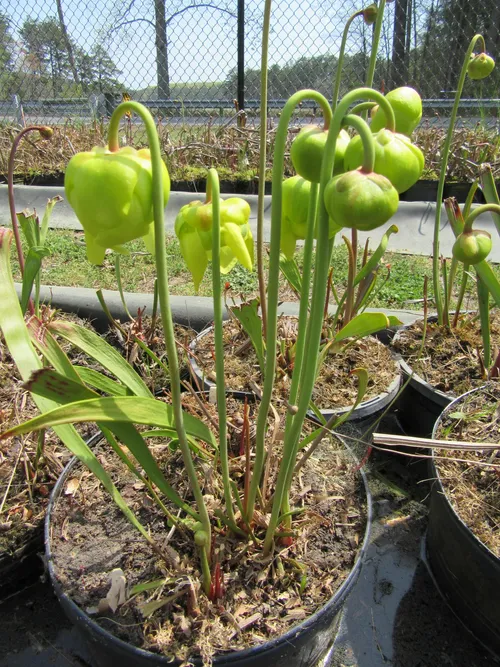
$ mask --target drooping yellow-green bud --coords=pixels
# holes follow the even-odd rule
[[[104,147],[95,147],[91,151],[79,153],[72,157],[67,167],[65,177],[65,193],[84,230],[87,247],[87,257],[92,263],[102,264],[107,247],[120,252],[126,252],[122,245],[130,241],[145,236],[150,250],[153,233],[153,203],[151,158],[149,149],[137,150],[131,147],[125,147],[113,153]],[[162,161],[163,169],[164,202],[166,206],[170,192],[170,178],[166,167]]]

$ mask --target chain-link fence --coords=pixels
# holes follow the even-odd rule
[[[173,123],[223,115],[225,110],[243,106],[250,115],[258,107],[263,0],[88,0],[5,0],[0,9],[0,119],[9,122],[46,122],[83,121],[108,115],[124,94],[148,104],[156,114],[169,117]],[[494,58],[500,56],[500,2],[493,0],[472,3],[467,0],[398,0],[387,4],[379,51],[374,85],[383,90],[407,83],[417,88],[428,103],[442,109],[451,104],[450,95],[455,89],[462,59],[471,37],[478,31],[485,35],[488,50]],[[271,108],[302,87],[313,87],[330,97],[344,25],[351,14],[363,6],[361,0],[274,0],[273,5],[269,60],[269,96]],[[364,81],[369,58],[373,28],[360,17],[354,20],[348,37],[341,93]],[[489,107],[496,108],[500,81],[499,68],[486,82],[467,82],[466,97],[481,100],[480,113]]]

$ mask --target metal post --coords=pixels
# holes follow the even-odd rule
[[[244,22],[244,0],[238,0],[237,19],[238,24],[237,29],[237,94],[238,110],[240,111],[245,109],[245,87],[244,56],[244,43],[245,39]]]

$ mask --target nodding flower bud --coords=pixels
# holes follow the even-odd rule
[[[194,535],[194,539],[195,543],[198,547],[203,547],[207,546],[208,542],[208,534],[203,530],[197,530]]]
[[[375,148],[375,162],[374,171],[387,177],[400,194],[404,192],[417,182],[421,175],[424,167],[424,156],[420,149],[412,143],[406,135],[383,129],[373,135]],[[346,150],[344,161],[345,168],[349,171],[361,166],[363,159],[363,147],[360,135],[358,135],[352,138]]]
[[[68,164],[65,175],[65,189],[66,197],[76,214],[85,232],[88,260],[95,264],[101,264],[104,260],[106,248],[110,248],[118,252],[124,252],[123,244],[143,236],[150,253],[154,248],[153,209],[153,186],[151,157],[149,149],[136,150],[131,147],[124,147],[115,152],[103,147],[95,147],[90,151],[78,153],[72,157]],[[170,178],[165,165],[162,161],[163,199],[166,206],[170,191]]]
[[[52,128],[48,126],[42,126],[38,128],[40,135],[45,139],[50,139],[53,135],[54,132]]]
[[[454,257],[458,260],[464,263],[474,265],[486,259],[491,251],[492,245],[491,235],[487,232],[482,230],[472,230],[462,232],[457,238],[453,246],[452,252]]]
[[[337,225],[343,227],[354,228],[360,231],[369,231],[382,225],[386,222],[396,213],[399,202],[398,192],[386,177],[375,172],[366,173],[360,168],[335,177],[327,184],[324,194],[324,201],[326,209]]]
[[[378,10],[376,5],[374,3],[363,9],[363,16],[365,24],[371,25],[376,22],[377,14]]]
[[[297,175],[287,179],[283,182],[282,195],[282,203],[281,238],[280,242],[281,252],[285,255],[287,259],[292,259],[296,249],[297,240],[306,238],[307,234],[308,213],[311,188],[311,182]],[[331,238],[341,229],[330,217],[329,224],[329,237]]]
[[[483,52],[478,54],[472,54],[467,71],[469,78],[473,80],[480,80],[486,78],[493,70],[495,66],[495,62],[492,57]]]

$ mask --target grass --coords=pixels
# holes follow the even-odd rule
[[[91,265],[87,260],[82,232],[63,230],[49,230],[47,239],[50,255],[45,259],[42,270],[42,283],[46,285],[84,287],[94,289],[117,289],[114,265],[114,254],[110,252],[102,266]],[[380,280],[382,287],[370,305],[374,307],[422,309],[423,276],[432,277],[432,260],[427,257],[387,252],[384,257],[383,277],[388,276],[387,281]],[[124,289],[129,292],[153,292],[155,268],[152,256],[146,252],[141,240],[128,243],[131,255],[121,257],[121,270]],[[179,295],[195,295],[194,287],[191,277],[184,264],[177,239],[172,236],[167,236],[167,252],[171,293]],[[221,277],[223,284],[229,281],[232,295],[247,298],[256,295],[258,290],[256,273],[237,265],[229,275]],[[334,283],[337,291],[341,291],[347,278],[347,252],[342,244],[334,248],[332,260]],[[209,266],[199,291],[200,296],[211,296],[211,270]],[[283,279],[281,299],[292,300],[296,298]],[[15,280],[20,280],[19,268],[13,251],[13,268]],[[470,293],[465,303],[471,307],[475,299],[474,293]],[[297,261],[301,266],[302,254],[300,248],[297,254]],[[500,267],[493,265],[496,275],[500,277]],[[469,281],[472,290],[473,283]]]
[[[245,127],[238,127],[234,116],[226,119],[224,125],[215,125],[201,116],[199,125],[171,125],[166,118],[158,121],[157,126],[164,158],[173,181],[193,181],[205,177],[208,168],[216,165],[221,179],[235,181],[252,181],[257,178],[259,154],[259,129],[248,120]],[[15,162],[16,179],[20,182],[30,183],[35,179],[61,177],[69,160],[75,152],[90,150],[93,146],[106,144],[106,127],[100,122],[84,123],[68,122],[54,128],[54,135],[50,141],[30,137],[21,142]],[[448,172],[448,180],[466,182],[477,178],[477,166],[485,162],[491,163],[496,177],[500,172],[500,138],[497,133],[479,124],[474,128],[461,128],[456,130],[452,142]],[[424,121],[414,134],[414,141],[424,152],[426,166],[422,178],[438,179],[440,154],[444,138],[445,130],[427,126]],[[0,176],[6,177],[9,151],[18,129],[10,126],[0,126]],[[124,121],[122,134],[127,143],[138,148],[146,145],[145,133],[141,125],[129,125]],[[268,135],[268,165],[265,179],[270,181],[270,172],[276,126],[272,122]],[[285,166],[285,176],[294,174],[288,155]],[[319,119],[308,114],[308,121],[320,123]],[[290,130],[289,141],[293,139],[298,128]]]

